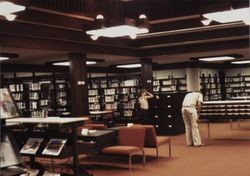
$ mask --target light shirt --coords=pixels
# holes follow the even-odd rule
[[[148,102],[146,97],[145,99],[144,95],[143,97],[142,95],[139,99],[139,101],[141,109],[143,109],[148,110],[149,108]]]
[[[201,93],[197,92],[190,92],[192,93],[188,93],[185,97],[183,101],[182,106],[193,107],[195,108],[197,104],[197,102],[201,102],[202,104],[203,100],[203,95]]]

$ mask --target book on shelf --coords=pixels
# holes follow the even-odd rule
[[[58,156],[61,152],[61,151],[63,148],[67,140],[68,139],[50,139],[50,140],[47,145],[45,149],[43,150],[42,154],[47,155],[51,155]]]
[[[37,151],[41,144],[43,140],[43,138],[29,138],[26,142],[25,144],[20,151],[20,153],[25,154],[36,154]]]
[[[59,173],[55,173],[47,171],[45,171],[43,175],[44,176],[60,176],[62,174]]]

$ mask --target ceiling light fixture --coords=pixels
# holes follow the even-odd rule
[[[250,60],[242,60],[238,61],[234,61],[230,63],[234,64],[250,64]]]
[[[236,59],[234,57],[230,56],[218,56],[216,57],[212,57],[200,58],[197,60],[202,61],[208,61],[206,62],[215,61],[223,61]]]
[[[25,10],[26,7],[21,5],[17,5],[11,2],[6,1],[2,1],[1,3],[0,1],[0,15],[4,16],[7,20],[11,21],[15,20],[16,17],[17,16],[11,13],[19,12]]]
[[[60,66],[70,66],[70,62],[68,61],[64,61],[66,62],[56,62],[51,65]],[[87,66],[88,65],[92,65],[98,63],[95,61],[86,61]]]
[[[7,60],[9,60],[9,57],[6,57],[0,56],[0,61]]]
[[[208,19],[205,19],[201,20],[201,23],[206,26],[210,24],[212,21],[213,20]]]
[[[243,21],[246,25],[250,25],[250,9],[249,7],[247,8],[233,9],[225,11],[215,12],[211,13],[203,14],[204,17],[209,20],[214,21],[221,23],[227,23],[232,22]]]
[[[141,66],[141,64],[126,64],[124,65],[118,65],[115,67],[120,68],[140,68]]]
[[[103,16],[99,14],[100,15],[97,15],[95,23],[97,28],[97,29],[90,30],[86,31],[86,34],[91,36],[90,37],[94,40],[96,40],[100,37],[105,37],[112,38],[129,36],[131,39],[135,39],[136,38],[138,34],[142,34],[147,33],[149,32],[148,25],[148,21],[146,15],[142,14],[140,15],[138,20],[135,23],[135,20],[129,19],[125,19],[125,24],[110,27],[106,27],[105,22],[105,20]]]

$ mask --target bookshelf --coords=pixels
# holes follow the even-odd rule
[[[202,74],[202,76],[200,78],[200,83],[201,89],[200,89],[204,97],[204,101],[220,100],[222,99],[221,88],[221,82],[219,76],[216,74]]]
[[[113,111],[113,115],[116,122],[126,122],[134,119],[136,115],[136,105],[138,96],[138,92],[140,88],[140,82],[138,78],[129,78],[125,79],[119,76],[112,77],[105,77],[89,78],[89,89],[88,93],[89,97],[89,110],[94,111],[98,111],[109,110]]]
[[[65,116],[70,115],[70,88],[68,80],[66,76],[64,75],[53,73],[49,73],[45,75],[37,75],[34,72],[32,76],[18,77],[15,73],[13,78],[4,78],[4,87],[9,88],[13,95],[13,96],[17,103],[17,105],[21,112],[21,117],[41,117],[49,115],[52,116]]]
[[[240,97],[249,97],[250,95],[250,75],[243,75],[239,73],[236,75],[230,76],[226,76],[225,80],[226,98],[228,99]]]
[[[168,76],[168,78],[156,79],[153,82],[153,89],[154,93],[169,93],[186,92],[187,90],[187,85],[186,76],[180,77],[178,77]]]

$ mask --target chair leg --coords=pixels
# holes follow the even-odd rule
[[[132,168],[131,164],[132,165],[131,157],[133,156],[129,155],[129,170],[133,169]]]
[[[143,164],[145,167],[146,162],[145,151],[143,151]]]
[[[171,141],[169,141],[169,157],[171,158],[172,157],[171,150]]]
[[[158,147],[157,145],[156,150],[157,160],[159,160],[159,154]]]

